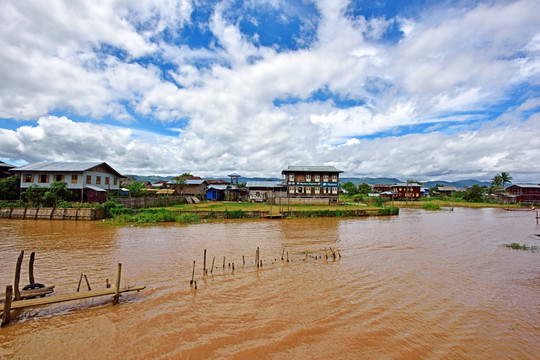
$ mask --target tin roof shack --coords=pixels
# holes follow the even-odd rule
[[[207,200],[216,201],[223,201],[225,198],[225,194],[226,190],[231,186],[227,183],[228,184],[210,184],[206,192],[206,198]]]
[[[4,162],[0,161],[0,179],[9,177],[13,175],[14,174],[10,172],[10,168],[11,169],[16,167],[13,165],[8,164]]]
[[[515,184],[506,188],[506,193],[511,196],[507,197],[513,201],[511,202],[518,202],[535,203],[540,202],[540,185],[520,184]]]
[[[283,181],[286,187],[287,198],[289,202],[316,204],[323,204],[336,203],[339,198],[339,174],[343,172],[337,169],[333,166],[288,166],[288,169],[282,171]]]
[[[284,186],[282,181],[247,181],[246,186],[249,192],[249,202],[267,202],[274,203],[274,199],[278,197],[286,197],[286,187]]]
[[[418,200],[421,196],[421,185],[416,183],[399,183],[392,186],[392,192],[394,196],[394,199],[399,200]]]
[[[81,202],[102,202],[106,201],[108,191],[114,191],[118,192],[120,188],[120,180],[124,177],[105,162],[41,162],[14,168],[10,171],[21,174],[21,192],[35,184],[41,187],[49,187],[53,181],[63,181],[67,183],[67,188],[78,195]]]
[[[195,196],[199,195],[202,199],[206,197],[206,192],[208,187],[208,183],[203,179],[185,179],[185,187],[180,191],[181,195],[188,195]],[[174,180],[172,180],[168,183],[174,186]]]
[[[453,192],[454,192],[458,191],[456,187],[446,187],[440,186],[436,188],[435,194],[437,193],[446,196],[451,196]]]

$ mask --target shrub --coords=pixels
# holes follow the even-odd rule
[[[57,207],[60,208],[72,208],[72,204],[70,202],[62,200],[63,201],[58,202],[58,203]]]
[[[378,208],[377,215],[382,216],[394,215],[398,215],[399,213],[399,208],[397,207],[388,207],[379,209]]]
[[[198,215],[197,214],[189,213],[183,213],[178,217],[178,221],[185,224],[196,223],[200,222],[198,221],[200,220]]]
[[[422,209],[434,211],[437,210],[441,210],[441,208],[439,204],[431,203],[425,203],[422,205]]]
[[[230,219],[245,218],[247,217],[247,213],[243,210],[236,210],[228,211],[226,208],[225,213],[225,217]]]

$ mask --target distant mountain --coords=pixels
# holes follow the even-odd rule
[[[362,178],[355,177],[341,177],[340,180],[341,183],[351,182],[355,184],[356,185],[363,183],[365,183],[371,185],[381,184],[386,185],[390,185],[402,182],[402,181],[395,178],[383,178],[361,177]]]
[[[339,181],[343,184],[349,181],[357,185],[362,183],[366,183],[370,185],[383,184],[391,185],[398,183],[402,183],[406,181],[395,178],[377,177],[379,178],[367,177],[342,177]],[[429,188],[438,185],[460,188],[469,187],[476,184],[483,186],[483,185],[490,186],[490,182],[483,182],[475,180],[462,180],[453,182],[451,181],[438,180],[434,181],[428,181],[423,183],[423,187]],[[159,181],[167,181],[173,178],[173,176],[165,176],[151,175],[147,176],[131,175],[125,175],[129,178],[139,182],[144,182],[148,181],[152,183]],[[257,177],[239,177],[239,183],[241,184],[250,181],[273,181],[282,180],[279,178]],[[209,179],[214,179],[230,181],[230,177],[220,177],[216,178],[206,178]]]

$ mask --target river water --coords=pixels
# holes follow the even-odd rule
[[[86,274],[92,288],[104,288],[106,279],[114,282],[117,264],[122,262],[122,284],[148,286],[143,292],[123,294],[119,305],[113,306],[109,296],[16,311],[11,324],[0,330],[0,359],[361,359],[492,359],[497,358],[538,359],[540,352],[540,252],[512,250],[501,245],[515,242],[540,246],[540,231],[532,212],[456,208],[452,211],[432,212],[403,208],[399,216],[379,218],[235,221],[202,224],[140,227],[134,226],[111,226],[96,222],[0,220],[0,287],[12,283],[17,256],[22,249],[26,251],[22,274],[23,284],[27,284],[29,252],[36,251],[35,281],[55,285],[57,295],[75,292],[81,274]],[[207,248],[207,268],[215,258],[214,270],[203,277],[203,250]],[[342,257],[326,259],[324,249],[338,249]],[[260,270],[255,267],[254,261],[257,246],[264,264]],[[197,290],[189,286],[194,259]]]

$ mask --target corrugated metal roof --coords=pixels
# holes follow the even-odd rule
[[[515,186],[523,188],[532,188],[536,189],[540,188],[540,185],[528,184],[514,184],[510,186]]]
[[[102,188],[96,186],[90,185],[86,185],[83,187],[99,192],[106,192],[106,190]]]
[[[421,187],[421,185],[416,183],[398,183],[392,186],[396,187],[394,186],[409,187]]]
[[[281,181],[249,181],[245,184],[247,188],[254,188],[258,187],[263,188],[269,188],[282,187],[283,185]]]
[[[39,163],[35,163],[11,169],[11,171],[39,171],[56,172],[82,172],[90,169],[100,165],[104,165],[108,167],[115,173],[122,178],[122,175],[120,174],[109,165],[104,162],[41,162]]]
[[[213,184],[209,186],[208,189],[225,190],[229,187],[229,185],[223,184]]]
[[[282,174],[287,171],[304,172],[338,172],[340,173],[344,171],[342,171],[337,169],[333,166],[288,166],[288,169],[282,171]]]

